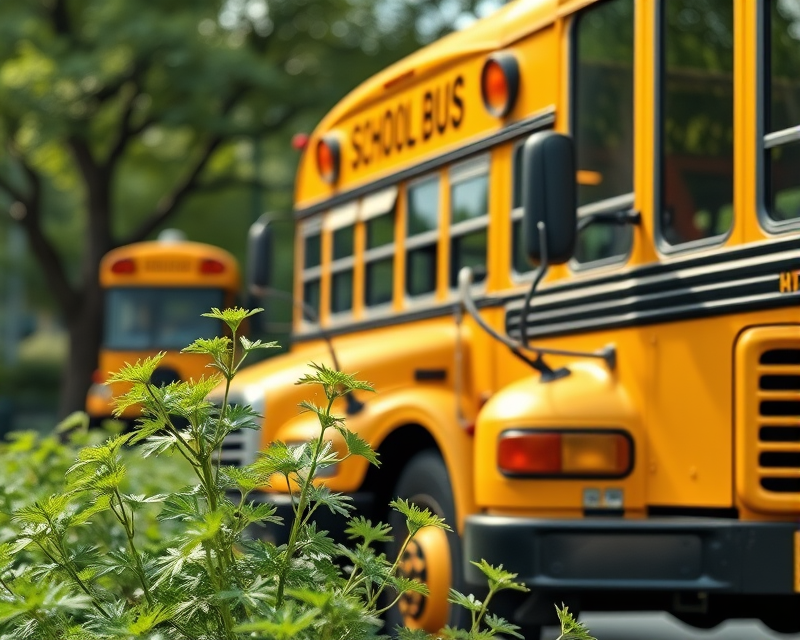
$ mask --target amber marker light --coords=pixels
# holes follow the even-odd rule
[[[489,57],[484,64],[481,75],[481,91],[484,105],[488,112],[497,118],[505,117],[513,108],[517,98],[519,86],[519,67],[515,56],[508,52],[497,52]]]
[[[497,466],[502,473],[510,476],[568,478],[620,478],[628,474],[633,466],[632,440],[623,431],[575,430],[544,430],[521,429],[504,431],[499,437],[497,453]]]
[[[338,181],[340,164],[340,146],[338,140],[331,136],[326,136],[318,141],[316,148],[316,154],[317,166],[320,177],[328,184],[334,184]]]

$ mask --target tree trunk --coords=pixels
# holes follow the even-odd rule
[[[59,414],[62,418],[73,412],[85,409],[86,395],[91,384],[93,374],[97,367],[97,359],[102,337],[103,317],[102,292],[96,278],[94,282],[86,282],[82,302],[74,311],[71,317],[65,318],[69,337],[69,352],[62,380],[59,402]]]

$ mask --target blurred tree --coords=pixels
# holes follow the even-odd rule
[[[252,220],[250,189],[264,190],[264,202],[289,209],[294,159],[288,141],[295,130],[308,130],[335,101],[364,78],[428,41],[502,4],[494,0],[161,0],[154,3],[125,0],[4,0],[0,5],[0,141],[8,153],[0,158],[0,188],[10,200],[9,215],[26,230],[29,246],[69,333],[69,361],[62,385],[60,413],[81,408],[95,367],[102,326],[102,301],[97,279],[98,262],[114,246],[146,239],[180,211],[185,224],[214,226],[229,243],[233,217],[247,224]],[[264,162],[254,162],[256,147]]]

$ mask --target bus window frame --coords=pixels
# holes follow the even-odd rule
[[[724,246],[732,235],[737,226],[736,187],[735,163],[737,138],[736,103],[737,80],[735,65],[733,70],[733,94],[732,101],[734,134],[733,147],[734,171],[732,197],[732,217],[730,226],[726,233],[673,245],[665,239],[662,227],[662,217],[664,188],[663,135],[663,106],[666,63],[665,56],[665,30],[666,26],[665,13],[667,0],[656,0],[653,29],[654,61],[653,113],[654,117],[653,146],[654,150],[653,217],[654,246],[659,256],[666,257],[681,255]],[[733,28],[735,33],[737,12],[733,10]],[[736,54],[734,49],[733,55],[735,64]],[[734,7],[735,0],[729,0]]]
[[[399,189],[398,184],[366,194],[360,201],[358,223],[364,226],[364,247],[361,261],[363,265],[363,277],[362,298],[363,312],[365,316],[380,316],[392,311],[394,303],[394,284],[398,268],[396,226],[398,214]],[[367,303],[368,286],[367,273],[369,264],[384,260],[391,257],[393,274],[392,283],[392,296],[388,302],[372,305]],[[387,215],[391,218],[393,231],[392,242],[372,248],[368,248],[367,227],[368,221]],[[377,201],[385,197],[387,206],[372,208],[368,203]]]
[[[404,233],[403,245],[404,257],[404,267],[402,276],[403,284],[403,299],[407,306],[429,305],[436,302],[439,289],[438,275],[443,257],[440,253],[439,248],[443,225],[442,190],[448,187],[447,182],[443,177],[441,169],[437,169],[409,181],[405,185],[405,204],[403,212],[402,228]],[[410,194],[414,187],[429,182],[436,181],[438,188],[437,215],[437,225],[435,229],[408,236],[409,209],[411,201]],[[433,246],[436,253],[436,267],[434,271],[434,288],[430,291],[416,295],[411,294],[408,289],[409,279],[409,263],[408,256],[411,251],[428,246]]]
[[[569,60],[568,64],[569,74],[568,86],[569,94],[568,107],[569,111],[568,120],[570,132],[577,152],[577,117],[578,111],[574,106],[577,93],[578,67],[577,47],[578,43],[577,31],[580,17],[585,13],[602,5],[602,1],[589,5],[572,15],[568,29],[569,45],[568,44]],[[635,95],[637,79],[635,69],[637,53],[636,43],[634,38],[634,69],[633,73],[634,91],[633,109],[634,129],[634,143],[632,151],[632,159],[634,170],[632,177],[633,191],[596,201],[577,208],[578,224],[582,218],[598,211],[610,213],[632,208],[635,199],[636,137],[635,123],[637,106]],[[626,266],[633,255],[637,234],[631,229],[627,252],[595,260],[584,262],[578,261],[574,256],[566,263],[570,272],[578,274],[606,269],[610,270]],[[634,29],[636,22],[637,2],[634,2]],[[530,271],[525,279],[531,280],[534,272]],[[630,206],[618,202],[624,198],[626,203],[630,200]],[[585,229],[576,233],[576,243],[581,234]]]
[[[769,172],[766,156],[771,148],[788,144],[800,144],[800,121],[796,126],[794,139],[768,146],[767,136],[793,131],[787,128],[777,132],[766,133],[766,122],[768,111],[771,107],[771,54],[767,48],[772,40],[767,34],[767,30],[772,28],[769,16],[771,0],[757,0],[755,4],[756,16],[755,24],[756,32],[756,149],[756,208],[759,225],[764,232],[775,237],[800,229],[800,217],[786,221],[776,221],[770,214],[767,183]]]
[[[448,253],[447,257],[448,289],[451,294],[458,291],[458,281],[453,285],[450,280],[454,257],[453,248],[453,240],[483,229],[486,229],[486,254],[484,267],[488,275],[490,242],[489,236],[491,201],[491,152],[486,152],[461,161],[450,166],[447,171],[447,188],[449,192],[448,205],[449,206],[447,232],[447,239]],[[486,204],[486,212],[478,217],[453,223],[453,188],[459,184],[477,177],[485,177],[487,191]],[[473,283],[471,290],[479,292],[486,291],[486,283],[487,277],[481,281]]]
[[[300,281],[300,297],[303,309],[301,313],[301,326],[305,328],[315,327],[319,325],[321,318],[323,260],[322,249],[320,249],[320,263],[312,267],[305,267],[305,259],[306,238],[315,234],[319,235],[321,248],[323,237],[323,214],[318,214],[304,220],[299,224],[300,230],[302,255],[299,263],[302,267]],[[319,297],[318,306],[314,311],[317,317],[313,318],[307,317],[306,305],[310,306],[305,297],[305,287],[307,283],[314,280],[319,281]]]
[[[326,212],[322,220],[322,233],[330,235],[330,249],[329,264],[325,265],[325,260],[323,255],[322,265],[327,267],[328,277],[328,307],[326,311],[331,324],[353,321],[355,313],[355,287],[357,252],[356,242],[359,204],[359,200],[354,200],[331,209]],[[348,309],[337,311],[333,310],[334,292],[334,280],[337,274],[349,271],[351,272],[350,295],[350,305]],[[334,236],[335,232],[348,227],[352,227],[353,245],[350,255],[334,259]]]

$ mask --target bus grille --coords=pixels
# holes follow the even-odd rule
[[[782,493],[800,493],[800,349],[773,349],[763,353],[760,358],[758,393],[759,397],[759,449],[760,485],[767,491]]]
[[[796,328],[766,327],[761,329],[752,329],[745,333],[745,343],[750,334],[757,332],[766,340],[752,341],[750,348],[737,349],[737,356],[744,352],[738,362],[737,373],[741,395],[737,399],[737,439],[738,459],[741,465],[737,472],[739,493],[752,509],[771,512],[800,511],[800,330]]]
[[[248,429],[241,429],[231,433],[225,438],[217,454],[221,465],[228,466],[242,467],[248,465],[255,461],[259,447],[260,441],[260,430]]]

